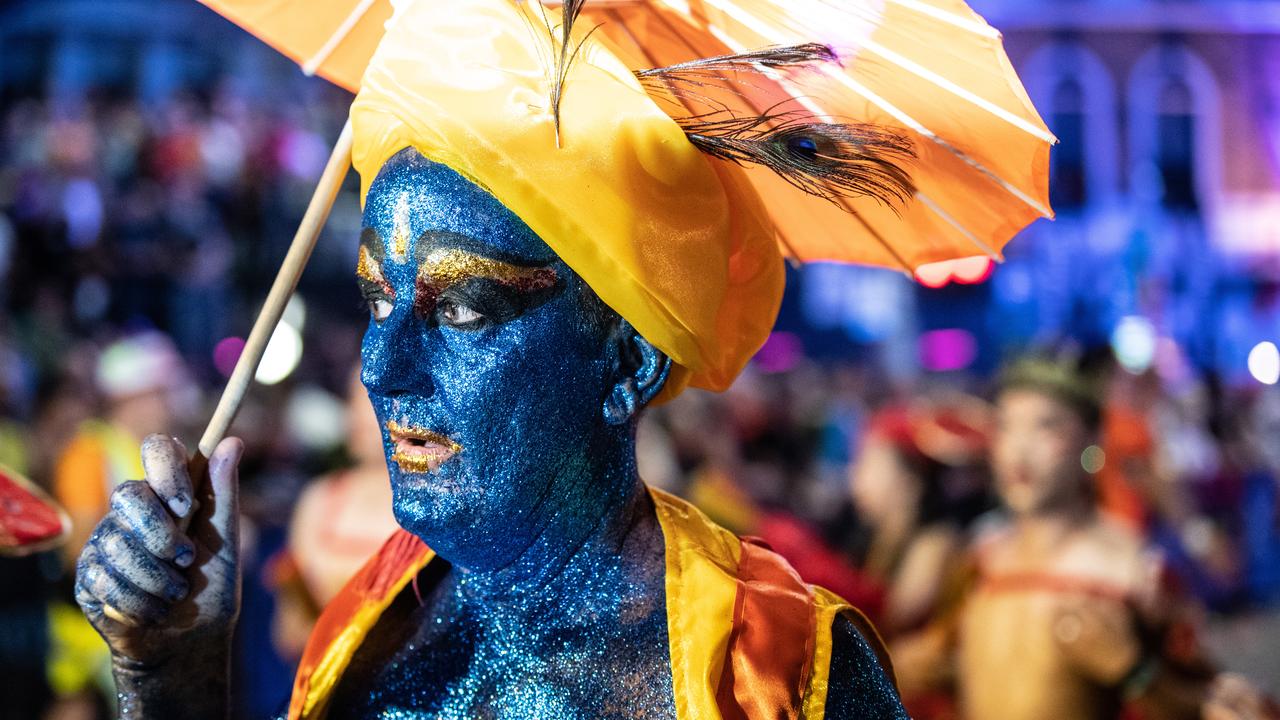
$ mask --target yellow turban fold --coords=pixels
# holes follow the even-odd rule
[[[411,146],[430,159],[448,166],[484,188],[525,221],[609,305],[676,363],[663,398],[673,397],[687,384],[715,391],[727,387],[766,338],[774,322],[783,290],[783,264],[767,214],[739,167],[704,156],[641,87],[629,70],[601,44],[589,39],[568,72],[560,112],[559,144],[551,110],[553,47],[541,12],[506,0],[461,0],[453,2],[401,2],[366,72],[351,112],[354,134],[353,162],[362,179],[362,199],[383,164],[398,151]]]

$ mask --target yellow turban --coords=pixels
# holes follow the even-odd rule
[[[362,198],[385,161],[408,146],[482,186],[518,215],[609,305],[676,363],[663,398],[672,397],[687,385],[714,390],[726,389],[766,338],[774,323],[783,288],[783,265],[768,215],[738,166],[705,157],[641,87],[631,72],[600,43],[589,39],[568,72],[560,112],[559,144],[551,110],[552,44],[541,12],[507,0],[469,0],[454,2],[398,2],[387,33],[369,65],[351,111],[354,134],[353,164],[362,177]]]

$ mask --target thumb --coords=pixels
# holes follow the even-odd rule
[[[202,543],[211,554],[234,554],[238,546],[238,466],[245,447],[239,438],[229,437],[220,442],[209,459],[208,470],[209,475],[208,490],[201,499],[202,504],[201,513],[207,519],[196,532],[198,541]]]

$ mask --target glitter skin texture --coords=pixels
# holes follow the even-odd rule
[[[842,616],[837,616],[832,627],[833,642],[829,676],[831,680],[828,691],[825,716],[828,720],[845,719],[910,720],[899,700],[895,686],[879,668],[874,652],[852,623]]]
[[[386,423],[433,434],[463,449],[429,474],[406,472],[393,462],[389,464],[395,513],[399,523],[453,563],[477,571],[500,569],[517,560],[542,532],[546,514],[567,500],[546,498],[548,491],[563,491],[599,507],[603,494],[613,493],[615,504],[633,491],[632,476],[612,481],[617,487],[597,488],[601,461],[621,465],[617,472],[634,472],[634,458],[616,447],[631,444],[627,429],[602,422],[602,402],[610,391],[617,348],[593,324],[584,321],[581,294],[560,283],[554,289],[524,292],[484,273],[452,277],[430,305],[417,301],[417,286],[426,262],[397,262],[381,243],[384,236],[408,233],[408,256],[426,259],[438,251],[473,255],[472,268],[483,268],[491,261],[568,278],[572,273],[528,227],[491,195],[447,168],[406,150],[389,160],[368,193],[361,244],[375,260],[393,295],[361,282],[374,313],[362,344],[362,378],[381,423],[387,458],[397,451]]]

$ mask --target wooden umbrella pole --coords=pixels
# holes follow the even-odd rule
[[[254,377],[267,345],[302,274],[351,164],[352,130],[349,118],[335,145],[280,269],[211,419],[188,466],[191,479],[196,486],[196,497],[200,497],[209,458],[230,427]],[[132,624],[131,620],[109,604],[104,604],[103,611],[106,616],[118,622]],[[185,533],[194,512],[176,522]]]
[[[352,129],[348,118],[330,156],[285,258],[214,412],[199,442],[194,464],[206,461],[224,437],[233,421],[255,375],[269,341],[296,287],[351,165]]]

